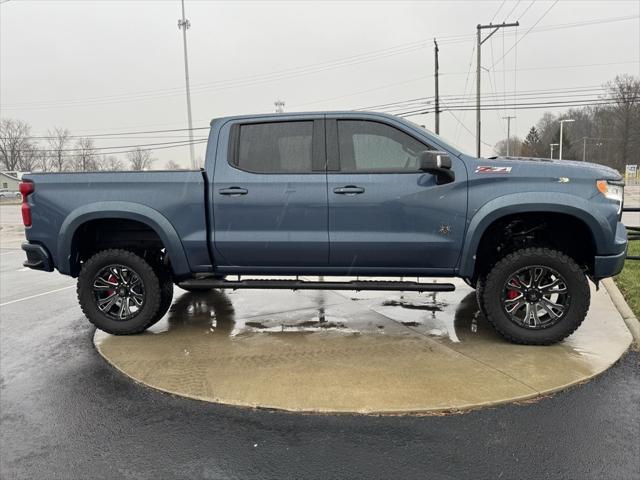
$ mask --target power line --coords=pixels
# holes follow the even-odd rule
[[[504,17],[505,19],[510,18],[512,14],[516,9],[520,3],[521,1],[522,0],[518,0],[515,4],[511,11]]]
[[[155,146],[162,145],[187,146],[192,143],[207,141],[204,139],[202,140],[187,140],[168,142],[161,142],[142,144],[121,145],[117,146],[101,147],[97,147],[93,146],[85,148],[76,148],[54,149],[39,149],[39,151],[46,152],[56,152],[60,151],[67,152],[79,151],[92,150],[105,150],[127,148],[133,148]]]
[[[503,0],[501,4],[500,4],[498,8],[492,17],[490,21],[490,24],[495,19],[497,15],[505,4],[506,2],[506,0]]]
[[[611,100],[592,99],[590,100],[583,100],[572,102],[546,102],[522,103],[513,105],[509,104],[514,110],[523,110],[530,109],[571,107],[613,105],[618,102]],[[432,113],[433,111],[429,109],[418,109],[407,111],[393,113],[398,116],[412,116]],[[452,107],[441,108],[444,111],[470,111],[477,110],[473,104],[463,105]],[[500,110],[504,108],[504,104],[495,104],[493,105],[486,105],[481,108],[482,111]]]
[[[257,84],[287,79],[376,60],[419,50],[429,45],[432,37],[402,44],[356,55],[299,67],[295,67],[273,72],[221,80],[191,86],[192,94],[250,86]],[[182,95],[182,86],[169,88],[78,99],[26,102],[4,105],[5,108],[15,109],[39,106],[52,108],[61,105],[65,107],[114,103],[170,96]],[[535,31],[542,31],[621,21],[639,18],[638,14],[624,17],[615,17],[552,25],[539,28]],[[465,34],[438,36],[440,44],[447,44],[465,42],[473,35]],[[534,33],[533,26],[527,33]]]
[[[113,133],[103,133],[91,135],[69,135],[68,138],[84,138],[88,137],[92,138],[117,136],[137,134],[165,133],[178,132],[189,131],[189,128],[182,128],[178,129],[151,130],[139,131],[132,131]],[[57,136],[49,136],[41,135],[39,136],[33,136],[29,138],[57,138]],[[196,127],[192,130],[209,130],[210,127]]]
[[[177,128],[175,129],[166,129],[122,131],[110,133],[100,133],[80,135],[68,135],[67,138],[88,138],[99,139],[103,138],[107,140],[114,138],[132,135],[138,135],[159,134],[181,132],[187,132],[189,128]],[[518,92],[518,96],[522,97],[545,93],[549,95],[569,95],[582,92],[603,92],[606,90],[603,86],[595,85],[591,86],[565,87],[563,88],[527,90]],[[353,110],[370,110],[383,108],[389,106],[394,106],[413,102],[429,100],[434,97],[419,97],[410,99],[372,105],[365,107],[358,107]],[[444,94],[440,97],[449,101],[469,98],[465,90],[465,94]],[[54,135],[34,135],[29,137],[33,139],[41,139],[58,138]],[[484,94],[482,99],[490,99],[499,96],[497,93],[494,95]],[[194,127],[193,131],[206,130],[210,130],[208,126]],[[326,99],[309,103],[315,103],[342,97],[333,97],[330,99]],[[345,96],[360,94],[360,92],[356,92]],[[157,138],[172,138],[164,135]],[[513,91],[507,91],[506,94],[511,94]],[[628,62],[631,63],[639,63],[637,62]]]
[[[528,11],[536,2],[536,0],[532,0],[531,2],[522,13],[518,16],[518,20],[520,20]]]
[[[88,153],[82,154],[65,154],[65,157],[74,157],[90,155],[99,155],[106,154],[111,155],[131,153],[138,151],[136,150],[113,151],[103,152],[96,152],[96,150],[103,150],[97,147],[93,147],[89,149],[83,149]],[[189,146],[190,142],[185,144],[168,145],[151,148],[141,149],[150,151]],[[42,150],[38,149],[39,152],[48,153],[52,153],[72,151],[78,151],[78,149],[46,150]],[[206,140],[193,141],[193,145],[206,143]],[[31,151],[28,149],[18,149],[15,151]],[[126,147],[118,147],[122,149]]]
[[[496,62],[492,64],[491,68],[492,68],[503,59],[517,46],[519,42],[527,36],[535,27],[551,10],[558,2],[560,0],[555,0],[554,2],[530,28],[518,39],[510,49],[506,51],[502,57]]]

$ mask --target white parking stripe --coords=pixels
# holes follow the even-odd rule
[[[18,299],[3,303],[0,304],[0,307],[6,306],[12,304],[23,301],[31,299],[53,293],[65,290],[76,287],[76,285],[71,285],[69,286],[52,290],[34,295]]]

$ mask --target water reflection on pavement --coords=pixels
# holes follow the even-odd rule
[[[595,292],[592,308],[582,327],[563,343],[546,347],[512,345],[497,335],[478,310],[474,291],[460,283],[456,291],[443,293],[256,290],[217,291],[177,294],[167,316],[143,335],[115,337],[97,331],[95,341],[100,353],[113,365],[136,380],[159,389],[191,397],[224,403],[312,411],[400,412],[465,408],[528,398],[583,381],[606,369],[628,348],[631,338],[621,318],[609,308],[608,299]]]

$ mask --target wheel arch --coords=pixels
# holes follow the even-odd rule
[[[75,241],[82,226],[90,222],[98,220],[130,220],[145,225],[157,235],[170,258],[173,274],[177,277],[185,277],[190,275],[190,269],[184,249],[178,233],[168,219],[159,212],[147,206],[130,202],[123,202],[112,201],[87,204],[74,210],[67,216],[60,229],[57,248],[58,269],[62,274],[78,275],[78,262]]]
[[[521,214],[537,214],[541,215],[550,214],[563,216],[570,218],[584,226],[584,229],[590,231],[591,240],[596,251],[600,251],[606,244],[607,234],[611,235],[611,228],[607,221],[599,216],[597,211],[589,210],[589,203],[584,199],[570,195],[550,193],[545,194],[545,200],[541,202],[539,193],[528,193],[502,196],[489,202],[481,207],[470,220],[462,251],[459,272],[459,276],[466,278],[474,278],[476,271],[478,250],[483,238],[493,225],[507,218]]]

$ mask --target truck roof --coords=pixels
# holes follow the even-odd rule
[[[210,123],[211,125],[215,122],[233,120],[238,120],[270,118],[283,118],[308,117],[324,115],[332,115],[360,117],[374,117],[400,120],[400,117],[386,113],[381,112],[358,110],[333,110],[331,111],[318,111],[290,112],[276,113],[274,112],[257,114],[237,115],[213,118]]]

